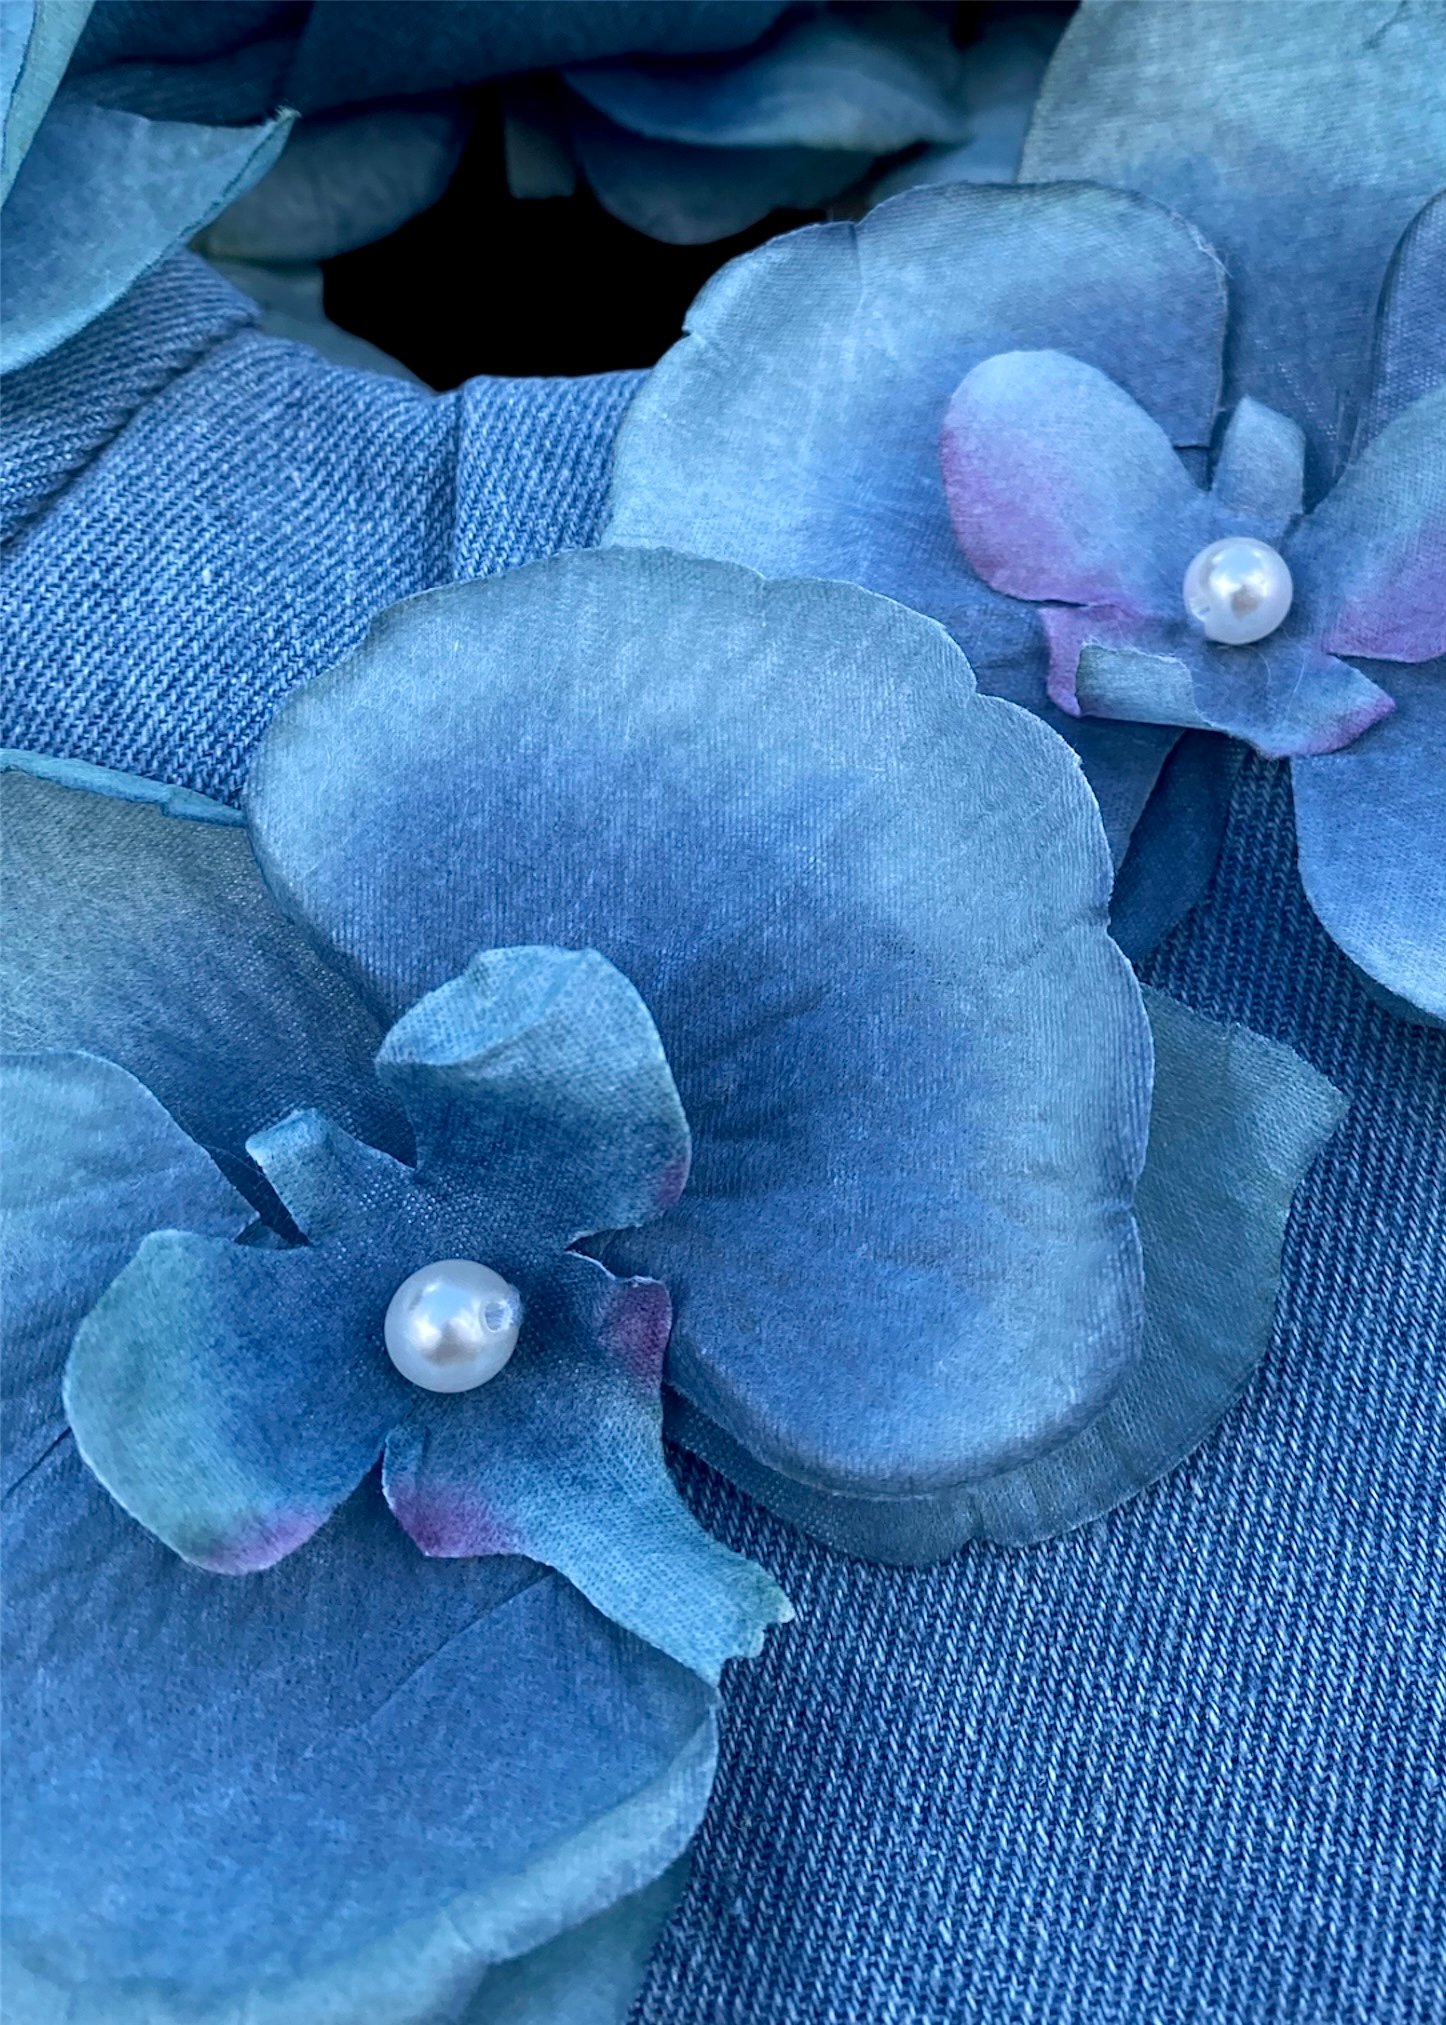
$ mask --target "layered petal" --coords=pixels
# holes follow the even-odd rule
[[[1334,653],[1390,662],[1419,663],[1446,655],[1446,387],[1445,383],[1404,410],[1365,446],[1332,491],[1301,527],[1290,548],[1290,560],[1316,610],[1323,644]]]
[[[717,275],[690,312],[687,337],[658,365],[636,397],[619,439],[608,541],[657,543],[749,564],[771,575],[841,578],[884,593],[942,621],[971,656],[983,687],[1039,710],[1069,738],[1072,725],[1046,701],[1046,650],[1034,613],[988,588],[964,562],[949,521],[938,464],[938,432],[953,389],[988,355],[1029,347],[1067,351],[1117,380],[1180,446],[1207,443],[1216,407],[1225,300],[1219,263],[1183,221],[1119,192],[1082,188],[994,189],[953,186],[915,190],[875,209],[861,224],[815,227],[775,240]],[[1110,840],[1120,858],[1172,740],[1163,731],[1145,739],[1080,741],[1093,786],[1116,814]]]
[[[267,171],[283,145],[289,122],[283,117],[236,130],[145,119],[94,103],[68,86],[53,103],[27,154],[4,207],[6,298],[0,326],[0,372],[9,372],[46,354],[85,326]]]
[[[531,1290],[519,1349],[498,1377],[472,1395],[423,1397],[387,1441],[385,1493],[403,1526],[429,1555],[447,1557],[519,1552],[558,1569],[606,1615],[711,1681],[727,1658],[758,1653],[767,1626],[791,1615],[786,1599],[763,1571],[713,1540],[694,1520],[674,1487],[663,1457],[661,1379],[670,1318],[667,1292],[655,1282],[616,1280],[593,1260],[571,1254]]]
[[[1147,1326],[1142,1361],[1113,1399],[1082,1431],[1043,1457],[951,1493],[896,1500],[884,1511],[871,1501],[832,1496],[763,1468],[692,1414],[687,1427],[704,1453],[778,1513],[843,1549],[903,1563],[929,1562],[976,1538],[1021,1548],[1096,1520],[1187,1457],[1236,1402],[1270,1343],[1287,1223],[1297,1190],[1345,1110],[1342,1096],[1290,1049],[1251,1032],[1205,1019],[1155,991],[1146,993],[1157,1064],[1149,1153],[1138,1199],[1146,1269]]]
[[[1215,503],[1235,521],[1244,523],[1248,531],[1274,544],[1302,510],[1305,448],[1304,434],[1296,422],[1248,396],[1237,403],[1227,423],[1212,475],[1211,494]]]
[[[1421,209],[1403,234],[1383,284],[1377,316],[1370,382],[1356,432],[1357,453],[1390,421],[1425,394],[1446,382],[1446,321],[1441,314],[1441,303],[1446,291],[1446,192],[1445,188]]]
[[[483,951],[457,979],[427,995],[391,1029],[378,1056],[378,1073],[406,1110],[415,1131],[419,1174],[428,1185],[485,1191],[498,1222],[512,1231],[511,1244],[563,1248],[582,1236],[648,1221],[671,1206],[686,1184],[690,1153],[687,1123],[657,1031],[634,987],[594,951],[524,948]]]
[[[296,696],[268,733],[249,789],[250,822],[269,880],[384,1006],[406,1006],[492,942],[595,946],[633,981],[661,1032],[694,1134],[694,1178],[676,1211],[607,1255],[625,1272],[663,1279],[678,1311],[669,1376],[709,1414],[788,1469],[880,1490],[960,1479],[1049,1445],[1098,1408],[1134,1359],[1140,1270],[1129,1206],[1144,1142],[1150,1051],[1135,984],[1104,928],[1110,869],[1095,807],[1069,754],[1045,729],[1008,705],[975,694],[967,665],[938,627],[892,603],[840,585],[762,582],[749,572],[663,552],[584,553],[417,599],[386,614],[354,660]]]
[[[236,812],[186,791],[80,764],[9,753],[0,757],[0,838],[7,905],[4,962],[0,969],[0,1035],[9,1049],[88,1050],[126,1067],[260,1205],[257,1172],[244,1153],[247,1136],[299,1106],[318,1106],[372,1143],[405,1156],[411,1147],[406,1120],[375,1079],[370,1066],[384,1030],[299,930],[280,915],[262,881]]]
[[[20,2025],[194,2025],[195,2019],[246,2015],[271,2025],[413,2025],[420,2018],[495,2016],[530,1992],[548,2021],[622,2020],[628,1992],[604,2001],[637,1958],[638,1898],[686,1849],[705,1806],[715,1757],[713,1694],[698,1678],[610,1623],[563,1580],[516,1559],[425,1563],[368,1483],[304,1552],[243,1583],[186,1567],[110,1502],[65,1441],[28,1478],[6,1508],[6,2013]]]
[[[90,10],[92,0],[11,0],[0,19],[0,134],[4,134],[0,158],[0,201],[6,196],[59,84]]]
[[[1374,679],[1353,665],[1319,649],[1301,627],[1290,625],[1250,646],[1214,646],[1180,626],[1141,629],[1139,647],[1111,647],[1087,640],[1080,648],[1072,685],[1078,707],[1089,714],[1127,721],[1160,722],[1221,732],[1246,741],[1265,757],[1283,758],[1337,751],[1352,744],[1393,711],[1393,699]],[[1076,634],[1089,632],[1089,613],[1080,613]]]
[[[961,142],[969,132],[968,118],[955,100],[964,64],[945,23],[911,4],[852,7],[848,12],[802,11],[784,17],[770,35],[742,54],[685,61],[637,58],[625,63],[595,63],[564,70],[570,87],[614,124],[649,139],[721,149],[800,149],[854,152],[866,158],[926,142]]]
[[[0,1206],[5,1234],[0,1253],[6,1340],[3,1379],[6,1491],[65,1436],[59,1374],[76,1322],[127,1262],[149,1231],[179,1222],[219,1240],[235,1238],[254,1218],[250,1208],[147,1090],[117,1065],[83,1053],[38,1053],[0,1056]]]

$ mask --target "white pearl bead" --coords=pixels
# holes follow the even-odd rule
[[[385,1347],[399,1373],[429,1392],[450,1393],[474,1389],[496,1376],[513,1354],[522,1321],[522,1300],[516,1289],[486,1265],[464,1260],[444,1260],[425,1267],[403,1280],[391,1299],[384,1322]]]
[[[1284,558],[1268,544],[1238,535],[1218,541],[1201,551],[1190,563],[1184,577],[1184,602],[1189,613],[1201,626],[1207,639],[1223,644],[1240,645],[1253,643],[1275,631],[1288,615],[1293,597],[1293,580]]]

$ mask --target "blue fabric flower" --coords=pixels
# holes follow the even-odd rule
[[[308,1540],[384,1455],[384,1494],[406,1529],[428,1555],[524,1554],[566,1573],[601,1609],[711,1680],[731,1653],[757,1652],[764,1625],[785,1609],[771,1583],[701,1535],[679,1502],[662,1465],[660,1381],[670,1318],[666,1289],[649,1280],[620,1281],[569,1248],[581,1237],[657,1215],[675,1199],[688,1173],[688,1133],[655,1031],[633,989],[596,954],[527,948],[486,952],[393,1025],[376,1055],[389,1141],[416,1149],[410,1162],[357,1138],[317,1109],[294,1110],[246,1138],[255,1195],[280,1210],[266,1221],[222,1182],[213,1162],[130,1072],[90,1053],[12,1056],[7,1106],[21,1135],[12,1182],[18,1217],[83,1172],[91,1189],[136,1190],[136,1168],[162,1175],[179,1196],[77,1327],[63,1385],[67,1418],[82,1456],[122,1506],[189,1561],[233,1575],[268,1568]],[[383,1316],[397,1287],[431,1262],[483,1262],[521,1296],[521,1337],[506,1367],[474,1391],[420,1391],[381,1352]],[[29,1186],[27,1162],[44,1163],[46,1186]],[[201,1221],[184,1213],[188,1179]]]
[[[1336,657],[1420,664],[1446,655],[1446,385],[1423,398],[1388,425],[1310,515],[1301,517],[1304,437],[1290,420],[1248,399],[1234,409],[1207,493],[1199,491],[1154,420],[1098,370],[1056,352],[997,355],[971,370],[951,401],[942,432],[945,485],[955,530],[973,569],[996,589],[1040,604],[1050,652],[1049,696],[1071,713],[1215,729],[1246,739],[1268,758],[1335,752],[1364,734],[1393,708],[1391,696],[1357,667]],[[1219,644],[1190,611],[1183,589],[1189,562],[1212,545],[1235,537],[1275,544],[1286,562],[1294,598],[1284,619],[1248,645]]]
[[[1334,215],[1298,172],[1271,204],[1281,229],[1261,234],[1262,159],[1211,133],[1236,183],[1207,208],[1225,224],[1243,336],[1229,344],[1222,264],[1190,224],[1132,192],[1046,181],[1010,189],[921,188],[882,205],[858,226],[809,227],[734,264],[695,303],[685,337],[639,392],[619,443],[609,540],[662,542],[746,562],[771,574],[838,575],[893,595],[942,620],[973,659],[983,685],[1037,711],[1076,746],[1100,803],[1119,868],[1115,930],[1138,955],[1198,896],[1214,860],[1232,760],[1214,725],[1295,756],[1303,879],[1325,926],[1377,984],[1428,1014],[1442,1007],[1446,896],[1428,874],[1443,838],[1437,653],[1435,407],[1406,420],[1398,388],[1426,395],[1440,345],[1425,336],[1443,226],[1432,204],[1408,230],[1382,287],[1388,251],[1440,175],[1427,62],[1415,31],[1360,56],[1360,118],[1352,120],[1352,259],[1330,268],[1319,252]],[[951,526],[937,446],[954,391],[988,358],[1063,352],[1087,369],[1093,415],[1054,403],[1079,524],[1109,500],[1115,575],[1047,595],[1163,614],[1165,574],[1177,578],[1213,526],[1285,527],[1302,503],[1311,513],[1291,542],[1302,576],[1297,614],[1255,699],[1238,693],[1243,661],[1191,649],[1206,695],[1177,675],[1173,700],[1130,709],[1137,663],[1114,656],[1112,721],[1073,714],[1071,617],[1053,616],[1055,695],[1050,694],[1051,639],[1037,613],[971,568]],[[1061,177],[1098,156],[1057,77],[1100,23],[1122,102],[1144,58],[1122,37],[1124,10],[1094,9],[1066,37],[1031,131],[1023,173]],[[1253,134],[1281,98],[1288,68],[1263,12],[1243,10],[1240,114]],[[1015,500],[1009,452],[994,456],[987,519],[969,540],[978,558],[1032,539],[996,516],[1040,499],[1055,470],[1024,474]],[[1193,109],[1203,123],[1223,101],[1212,65],[1159,55],[1170,21],[1151,14],[1149,41],[1176,90],[1210,95]],[[1236,397],[1234,440],[1220,445],[1219,487],[1206,506],[1192,485],[1215,434],[1223,359]],[[1287,47],[1317,65],[1320,9],[1285,9]],[[1178,196],[1156,153],[1130,158],[1135,187]],[[1276,422],[1258,404],[1299,381],[1311,388],[1306,410]],[[1298,268],[1321,297],[1297,329],[1288,321]],[[1297,94],[1280,117],[1300,153],[1309,97]],[[1308,644],[1310,680],[1297,694],[1286,642]],[[1240,384],[1241,344],[1264,367],[1264,328],[1271,343],[1259,385]],[[1369,373],[1360,370],[1360,335],[1375,314],[1380,337]],[[1341,479],[1341,441],[1354,412],[1356,465]],[[1326,359],[1333,373],[1329,428],[1315,378]],[[1296,420],[1304,431],[1305,494],[1297,500]],[[1389,625],[1378,605],[1385,585],[1397,605]],[[1213,34],[1195,9],[1190,36]],[[1391,543],[1421,543],[1392,561]]]

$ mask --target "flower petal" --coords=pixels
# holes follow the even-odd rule
[[[1270,1341],[1283,1240],[1294,1193],[1345,1109],[1340,1095],[1290,1049],[1245,1030],[1207,1020],[1153,990],[1145,995],[1156,1045],[1155,1109],[1138,1202],[1146,1265],[1147,1317],[1144,1357],[1115,1397],[1080,1433],[1039,1458],[980,1484],[937,1495],[878,1502],[825,1496],[729,1447],[694,1413],[680,1432],[779,1514],[845,1550],[912,1564],[932,1560],[975,1538],[1024,1547],[1101,1517],[1184,1459],[1234,1404]]]
[[[442,198],[460,159],[472,122],[460,102],[444,100],[418,104],[388,104],[346,114],[315,116],[297,123],[277,161],[260,181],[233,202],[198,236],[195,249],[211,259],[295,265],[322,261],[381,239]]]
[[[586,1235],[648,1221],[674,1203],[687,1178],[690,1153],[687,1125],[660,1040],[645,1006],[628,980],[593,950],[514,948],[482,952],[459,977],[424,997],[389,1032],[378,1056],[378,1075],[400,1100],[414,1126],[421,1178],[482,1188],[534,1243],[555,1238],[558,1250]]]
[[[868,158],[926,142],[958,142],[968,137],[969,124],[954,98],[964,66],[945,23],[908,4],[785,16],[767,38],[739,54],[688,61],[639,59],[571,67],[563,73],[573,90],[616,125],[653,140],[730,149],[796,148],[855,152]]]
[[[418,2019],[501,2016],[505,1998],[540,1981],[548,2021],[585,2015],[594,1974],[609,1991],[637,1942],[587,1931],[678,1860],[700,1821],[715,1762],[714,1695],[700,1680],[607,1622],[562,1580],[517,1560],[426,1564],[368,1483],[303,1554],[245,1582],[224,1582],[180,1562],[115,1508],[64,1441],[10,1500],[6,1517],[7,1752],[7,2004],[17,2015],[87,2025],[193,2025],[199,2017],[264,2017],[270,2025],[414,2025]]]
[[[1274,543],[1302,508],[1305,446],[1303,432],[1294,421],[1248,396],[1238,402],[1229,419],[1212,476],[1211,493],[1214,501],[1233,519],[1247,523],[1248,531]]]
[[[657,1022],[694,1134],[694,1176],[677,1210],[618,1249],[619,1268],[665,1281],[681,1320],[669,1358],[672,1383],[783,1467],[884,1491],[987,1472],[1062,1437],[1110,1393],[1134,1355],[1140,1271],[1128,1208],[1145,1138],[1149,1042],[1134,982],[1104,929],[1110,875],[1096,809],[1065,748],[1026,714],[974,693],[967,665],[938,627],[899,606],[840,584],[764,583],[748,572],[661,551],[583,553],[416,599],[384,616],[359,656],[295,696],[267,733],[249,794],[256,846],[287,911],[304,915],[382,1003],[405,1007],[484,946],[540,940],[597,947],[633,981]]]
[[[1446,384],[1406,408],[1363,448],[1332,492],[1318,505],[1292,541],[1288,557],[1321,621],[1321,641],[1333,653],[1392,662],[1419,663],[1446,655]]]
[[[5,1232],[0,1250],[6,1341],[3,1371],[6,1489],[32,1468],[65,1431],[58,1374],[76,1325],[151,1229],[181,1221],[220,1240],[236,1237],[254,1213],[149,1092],[117,1065],[82,1053],[38,1053],[0,1057],[0,1202]]]
[[[778,209],[817,207],[839,194],[866,172],[872,158],[863,154],[806,148],[723,149],[643,138],[574,103],[570,144],[599,203],[621,222],[669,245],[700,245],[741,232]]]
[[[270,900],[236,812],[196,795],[84,765],[0,754],[0,812],[7,907],[0,1027],[7,1048],[85,1050],[115,1060],[139,1079],[242,1188],[255,1192],[256,1175],[243,1150],[249,1133],[301,1104],[317,1104],[371,1142],[404,1154],[410,1145],[406,1122],[376,1082],[370,1066],[383,1029]]]
[[[78,1323],[65,1375],[65,1404],[72,1431],[88,1465],[127,1511],[184,1558],[217,1572],[248,1573],[271,1565],[309,1538],[375,1463],[388,1430],[409,1408],[413,1391],[384,1355],[383,1320],[387,1301],[405,1273],[445,1251],[427,1245],[428,1207],[410,1169],[353,1139],[316,1113],[297,1113],[250,1142],[250,1151],[310,1242],[297,1248],[227,1243],[187,1230],[152,1227],[133,1257]],[[127,1155],[122,1141],[108,1144],[113,1187],[121,1185]]]
[[[290,122],[287,116],[237,130],[149,120],[99,105],[67,86],[52,104],[23,162],[4,208],[6,285],[0,332],[0,372],[9,372],[49,352],[92,320],[266,171],[280,151]]]
[[[1398,238],[1419,208],[1440,187],[1446,124],[1440,81],[1440,25],[1433,11],[1376,0],[1312,0],[1262,7],[1257,0],[1211,0],[1209,5],[1085,6],[1077,11],[1048,72],[1027,141],[1021,174],[1028,180],[1084,178],[1141,192],[1194,221],[1219,250],[1231,277],[1232,323],[1227,398],[1254,395],[1301,422],[1311,448],[1313,495],[1330,479],[1345,449],[1378,291]],[[1349,78],[1349,118],[1322,118],[1320,109],[1340,102],[1342,78]]]
[[[90,10],[92,0],[12,0],[5,10],[3,38],[0,42],[0,129],[3,133],[3,151],[0,155],[0,201],[8,194],[14,179],[57,89]]]
[[[873,210],[861,224],[814,227],[775,240],[722,271],[690,310],[687,336],[656,367],[634,400],[618,442],[608,542],[656,543],[749,564],[771,575],[844,579],[887,594],[941,621],[972,657],[983,687],[1042,712],[1068,738],[1070,719],[1048,709],[1045,648],[1034,612],[989,590],[965,564],[948,519],[937,458],[940,422],[959,379],[984,357],[1016,348],[1051,347],[1074,354],[1114,377],[1180,445],[1207,443],[1215,411],[1225,306],[1221,271],[1208,249],[1182,221],[1122,193],[1082,188],[1000,189],[948,186],[914,190]],[[1119,857],[1172,741],[1164,733],[1148,741],[1095,739],[1086,746],[1091,782],[1125,822],[1111,837]]]
[[[1445,188],[1421,209],[1401,238],[1384,282],[1377,318],[1370,384],[1357,429],[1356,454],[1389,422],[1426,393],[1446,382],[1446,320],[1440,313],[1446,289],[1446,192]]]
[[[1332,938],[1370,978],[1429,1018],[1446,1021],[1446,741],[1446,660],[1419,667],[1395,666],[1378,671],[1390,678],[1397,705],[1394,714],[1346,753],[1295,761],[1292,772],[1301,878],[1310,902]]]
[[[1158,423],[1106,373],[1058,351],[1014,351],[993,355],[972,369],[955,390],[944,418],[941,449],[945,489],[955,534],[974,571],[997,590],[1019,599],[1112,607],[1126,615],[1163,612],[1177,605],[1184,565],[1205,539],[1204,500]]]
[[[1089,714],[1129,721],[1154,721],[1219,731],[1246,741],[1266,757],[1277,758],[1336,751],[1353,743],[1394,709],[1393,698],[1359,668],[1321,651],[1291,626],[1248,647],[1216,647],[1190,636],[1184,626],[1160,630],[1161,653],[1085,645],[1074,677],[1078,705]]]
[[[591,1259],[569,1254],[530,1292],[523,1334],[513,1358],[498,1376],[472,1394],[423,1397],[387,1441],[383,1486],[398,1519],[428,1555],[450,1557],[519,1552],[558,1569],[609,1617],[711,1681],[727,1658],[758,1653],[767,1626],[791,1615],[786,1599],[763,1571],[720,1545],[696,1523],[673,1485],[663,1457],[661,1375],[669,1324],[668,1293],[654,1281],[618,1281]]]
[[[187,1560],[218,1573],[245,1574],[269,1567],[310,1538],[372,1467],[389,1427],[408,1409],[410,1389],[383,1354],[375,1288],[325,1249],[252,1247],[164,1229],[150,1234],[77,1328],[64,1383],[67,1414],[83,1459],[130,1515]]]

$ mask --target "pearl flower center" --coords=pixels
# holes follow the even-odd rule
[[[497,1375],[514,1352],[524,1309],[519,1292],[489,1267],[469,1260],[445,1260],[426,1266],[404,1280],[393,1295],[383,1324],[386,1349],[397,1370],[411,1382],[431,1392],[450,1393],[474,1389]]]
[[[1282,624],[1291,607],[1294,583],[1284,558],[1266,543],[1234,535],[1209,545],[1192,560],[1185,574],[1183,590],[1186,609],[1210,641],[1232,645],[1247,645],[1268,636]]]

